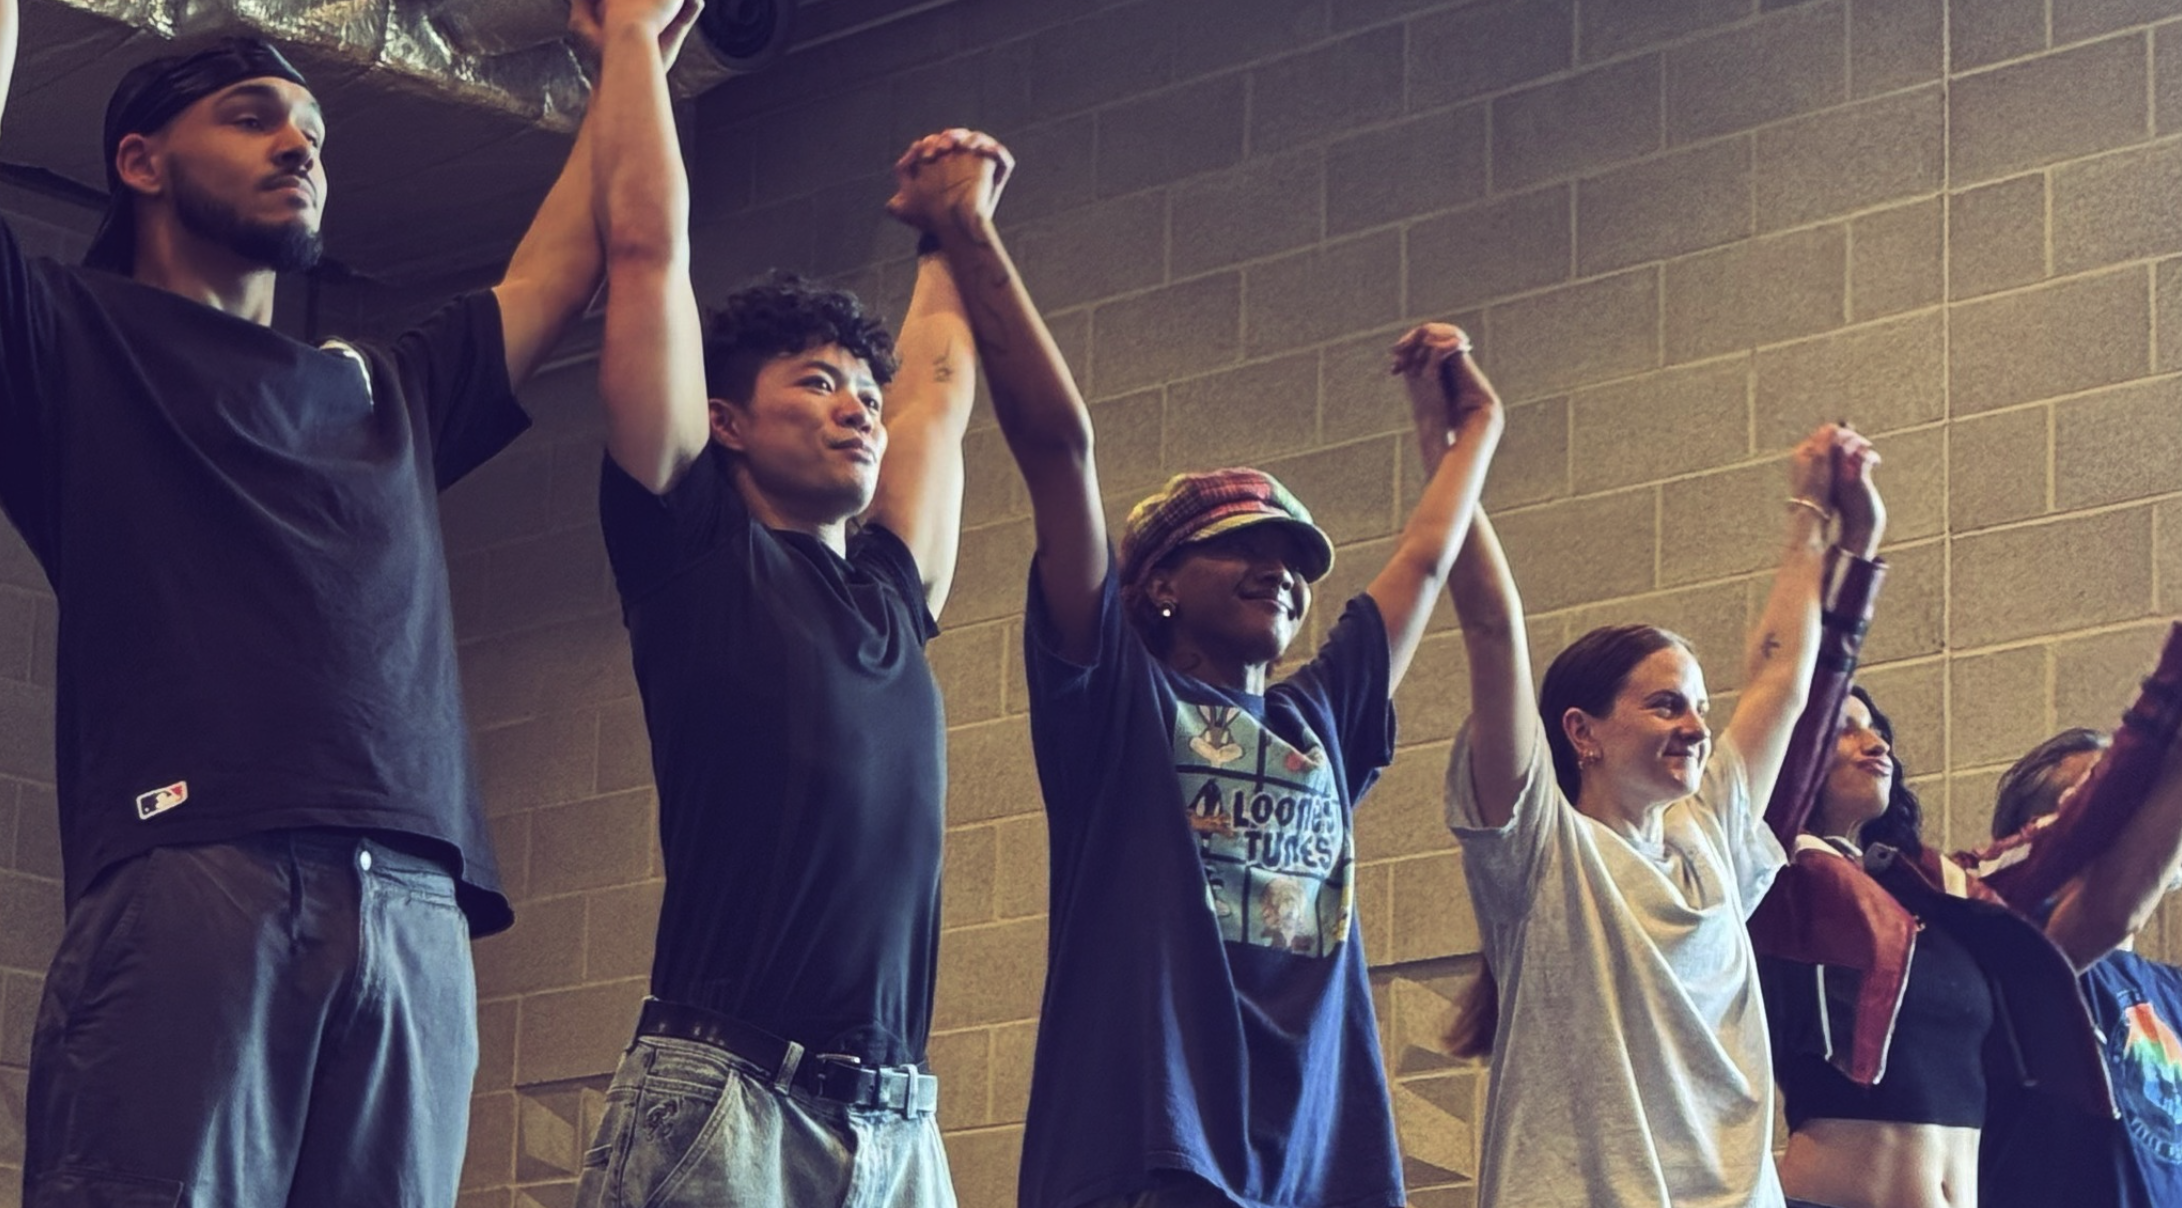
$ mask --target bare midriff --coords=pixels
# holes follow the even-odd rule
[[[1792,1135],[1778,1168],[1785,1195],[1836,1208],[1973,1208],[1977,1200],[1979,1128],[1843,1119],[1813,1119]]]

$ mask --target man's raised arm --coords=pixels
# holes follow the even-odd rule
[[[18,54],[20,22],[19,0],[0,0],[0,116],[4,116],[5,106],[12,87],[12,75]]]
[[[962,296],[1000,428],[1026,480],[1033,504],[1040,589],[1067,656],[1083,660],[1093,653],[1097,604],[1109,557],[1094,460],[1090,418],[1070,372],[1005,249],[992,220],[993,206],[1012,161],[997,146],[973,160],[947,155],[926,164],[905,160],[899,173],[901,188],[888,207],[895,215],[936,236]]]
[[[518,246],[495,293],[500,308],[510,384],[521,386],[596,292],[600,277],[602,257],[593,162],[601,138],[600,107],[623,108],[609,90],[624,85],[642,88],[644,70],[624,68],[621,82],[602,80],[568,160]],[[608,30],[646,24],[651,30],[651,56],[662,74],[693,25],[702,0],[575,0],[570,23],[578,36],[599,46],[603,61],[616,57],[608,44]],[[610,139],[618,145],[636,123],[617,123]],[[601,77],[611,76],[611,68],[602,62]],[[671,109],[668,118],[668,139],[671,144]]]
[[[699,6],[679,0],[576,0],[579,28],[587,4],[598,3],[596,35],[601,51],[600,79],[587,114],[583,204],[587,219],[595,207],[598,229],[585,235],[603,249],[609,293],[600,371],[608,453],[625,472],[654,493],[664,493],[705,447],[708,435],[700,317],[689,275],[689,189],[675,128],[665,69]]]
[[[925,585],[928,609],[937,617],[950,590],[959,543],[964,475],[962,443],[974,402],[976,363],[974,341],[952,265],[930,247],[929,236],[920,250],[916,281],[908,311],[895,343],[900,367],[887,389],[884,411],[888,442],[876,494],[866,516],[900,537],[916,560]],[[904,189],[914,187],[907,174],[962,177],[994,172],[1007,154],[995,140],[964,130],[952,130],[920,138],[895,166]],[[896,216],[916,226],[914,217],[897,211]]]

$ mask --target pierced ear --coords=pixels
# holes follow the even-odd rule
[[[746,419],[742,409],[725,399],[714,397],[707,400],[709,423],[713,436],[728,448],[737,452],[744,451],[743,425]]]
[[[139,194],[157,197],[164,192],[164,179],[162,166],[155,155],[149,139],[141,133],[133,133],[123,136],[115,151],[115,167],[123,185]]]
[[[1572,746],[1580,752],[1592,744],[1591,717],[1580,708],[1572,706],[1562,714],[1561,722],[1564,734]]]

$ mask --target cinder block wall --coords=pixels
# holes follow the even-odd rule
[[[1470,328],[1512,411],[1488,500],[1509,542],[1541,655],[1597,622],[1644,617],[1696,639],[1724,708],[1737,685],[1739,641],[1774,557],[1783,452],[1812,423],[1845,416],[1879,439],[1894,571],[1869,645],[1867,682],[1896,720],[1934,842],[1963,845],[1983,835],[1994,777],[2018,753],[2061,724],[2110,724],[2182,596],[2182,217],[2182,0],[1075,0],[960,0],[790,56],[699,101],[691,125],[700,290],[712,299],[773,264],[846,282],[899,315],[910,282],[909,235],[879,216],[887,163],[916,135],[949,124],[983,125],[1020,155],[1001,221],[1091,400],[1115,509],[1181,468],[1255,461],[1295,485],[1341,545],[1320,622],[1375,569],[1420,484],[1382,349],[1413,321],[1450,316]],[[658,887],[647,752],[593,507],[599,442],[588,365],[575,362],[530,391],[540,428],[448,498],[448,524],[475,742],[520,922],[478,948],[484,1043],[463,1208],[559,1208],[643,987]],[[1043,965],[1044,838],[1023,713],[1017,613],[1030,544],[1025,496],[987,415],[973,432],[963,569],[933,654],[948,696],[952,772],[946,929],[934,1048],[958,1189],[967,1208],[1010,1205]],[[1456,856],[1439,822],[1436,782],[1464,701],[1460,645],[1446,613],[1401,692],[1401,754],[1358,817],[1361,909],[1416,1205],[1468,1206],[1481,1076],[1431,1048],[1478,946]],[[49,748],[52,609],[34,565],[0,546],[0,1162],[18,1158],[22,1066],[38,977],[59,921]],[[2143,946],[2182,957],[2182,918],[2170,910]],[[832,0],[849,31],[861,0]]]

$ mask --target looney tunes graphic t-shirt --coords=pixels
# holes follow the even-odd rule
[[[2086,998],[2101,1035],[2115,1099],[2142,1184],[2142,1197],[2132,1196],[2131,1205],[2182,1205],[2182,1032],[2182,969],[2155,962],[2129,951],[2116,951],[2101,959],[2081,976]]]
[[[1046,803],[1051,861],[1050,951],[1019,1188],[1023,1208],[1064,1208],[1145,1188],[1170,1171],[1207,1180],[1245,1208],[1390,1208],[1404,1201],[1400,1167],[1354,905],[1353,807],[1392,756],[1388,642],[1380,612],[1367,595],[1351,601],[1313,660],[1260,696],[1221,689],[1172,670],[1151,654],[1127,622],[1111,574],[1101,594],[1096,658],[1082,666],[1063,658],[1033,571],[1025,638],[1033,743]]]
[[[1300,749],[1265,727],[1242,705],[1178,702],[1174,722],[1174,765],[1187,801],[1190,826],[1199,844],[1209,901],[1224,940],[1328,958],[1347,940],[1353,906],[1352,875],[1353,851],[1343,800],[1321,747],[1312,742]]]

